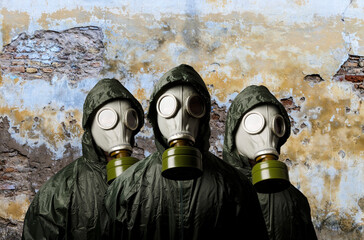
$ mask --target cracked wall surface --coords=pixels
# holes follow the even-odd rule
[[[364,235],[364,140],[363,106],[364,56],[364,2],[357,0],[335,0],[315,1],[311,0],[243,1],[188,0],[175,2],[166,0],[148,1],[68,1],[21,0],[0,2],[0,41],[2,48],[0,55],[0,239],[19,239],[26,210],[40,186],[60,169],[81,155],[81,138],[83,131],[81,125],[83,103],[88,92],[101,78],[116,77],[140,101],[146,113],[154,83],[169,69],[183,63],[191,64],[202,76],[212,97],[210,151],[221,157],[227,110],[235,96],[249,84],[262,84],[268,87],[287,109],[292,125],[292,134],[282,149],[280,159],[288,165],[291,182],[305,194],[310,202],[313,221],[319,239],[362,239]],[[151,126],[148,122],[136,137],[135,156],[142,159],[155,151]]]

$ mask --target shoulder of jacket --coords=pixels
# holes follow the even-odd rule
[[[69,202],[72,194],[74,182],[74,178],[73,174],[74,168],[76,164],[77,159],[66,166],[59,171],[43,184],[42,186],[36,194],[30,206],[35,211],[42,215],[44,211],[46,212],[50,209],[52,209],[56,201],[59,208],[67,208]],[[62,201],[59,200],[62,199]]]
[[[56,190],[56,189],[60,191],[63,190],[61,189],[66,190],[70,187],[71,187],[74,181],[74,172],[77,165],[77,163],[80,159],[80,158],[72,162],[60,170],[54,175],[43,185],[39,191],[40,192],[45,191],[49,189],[52,189],[52,191]]]

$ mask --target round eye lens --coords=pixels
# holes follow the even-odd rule
[[[250,113],[246,115],[245,115],[243,119],[243,126],[246,132],[253,134],[259,133],[263,129],[265,125],[265,121],[263,116],[259,113]]]
[[[194,95],[196,96],[192,96],[188,97],[187,102],[187,112],[192,116],[196,118],[201,118],[205,113],[205,106],[203,101],[200,96]]]
[[[276,115],[273,120],[273,131],[278,137],[282,137],[285,133],[285,125],[283,117],[280,115]]]
[[[125,115],[125,124],[129,129],[134,130],[137,128],[138,124],[138,119],[137,112],[133,109],[128,109]]]
[[[161,97],[160,97],[157,103],[157,110],[159,114],[163,117],[167,118],[171,117],[175,114],[177,107],[177,102],[176,98],[173,95],[167,94]]]
[[[104,129],[109,129],[113,128],[116,124],[118,120],[118,116],[116,112],[112,109],[108,108],[102,108],[104,109],[100,109],[97,115],[97,122],[100,127]]]

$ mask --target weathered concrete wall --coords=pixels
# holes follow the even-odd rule
[[[117,77],[141,102],[146,112],[153,85],[164,72],[181,63],[191,64],[203,77],[213,98],[211,113],[211,151],[221,156],[226,112],[232,99],[245,87],[251,84],[265,84],[287,108],[293,125],[291,137],[282,149],[281,160],[289,165],[291,181],[309,198],[313,220],[320,239],[362,239],[364,235],[364,143],[363,139],[364,53],[364,1],[336,0],[317,1],[301,0],[258,1],[216,0],[156,1],[64,1],[0,1],[0,42],[3,48],[0,54],[1,75],[0,84],[0,239],[19,239],[24,215],[34,195],[43,183],[56,172],[81,154],[81,128],[82,106],[86,95],[99,79],[106,77]],[[148,123],[137,137],[136,156],[141,158],[154,152],[151,127]]]

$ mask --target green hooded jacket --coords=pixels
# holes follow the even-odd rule
[[[289,188],[281,192],[268,194],[258,193],[258,196],[269,234],[270,240],[312,240],[317,239],[311,219],[310,208],[307,198],[297,189],[291,184]],[[233,101],[229,109],[227,116],[223,153],[223,159],[228,162],[251,179],[251,167],[249,163],[249,159],[245,156],[238,153],[235,144],[235,135],[242,119],[245,113],[258,106],[264,104],[270,104],[277,106],[285,121],[286,129],[286,133],[280,140],[278,144],[278,152],[280,152],[280,148],[286,141],[289,137],[290,133],[290,120],[284,107],[269,91],[266,87],[253,85],[244,89]]]
[[[264,221],[256,194],[249,180],[242,174],[226,163],[209,152],[209,146],[210,128],[209,124],[210,110],[201,119],[195,146],[202,152],[203,170],[202,176],[194,180],[177,181],[164,178],[161,174],[162,153],[168,148],[167,141],[162,135],[158,127],[157,121],[156,102],[164,91],[174,86],[184,84],[192,86],[203,98],[207,109],[211,108],[210,96],[204,82],[196,71],[188,65],[180,65],[165,73],[155,86],[151,97],[148,118],[154,130],[155,142],[158,151],[132,166],[111,184],[106,195],[105,205],[111,220],[111,239],[198,239],[268,239]]]
[[[103,79],[97,83],[87,96],[83,108],[83,118],[82,125],[84,129],[84,133],[82,139],[82,156],[65,167],[47,181],[39,190],[31,204],[25,216],[22,239],[33,239],[37,240],[48,239],[102,239],[102,235],[107,239],[108,223],[108,219],[103,204],[104,195],[108,186],[106,179],[106,167],[107,161],[101,148],[96,145],[91,134],[91,124],[95,114],[100,107],[107,102],[117,99],[121,99],[128,100],[137,112],[139,120],[139,125],[135,132],[136,134],[144,124],[144,112],[139,102],[124,88],[120,82],[114,79]]]

